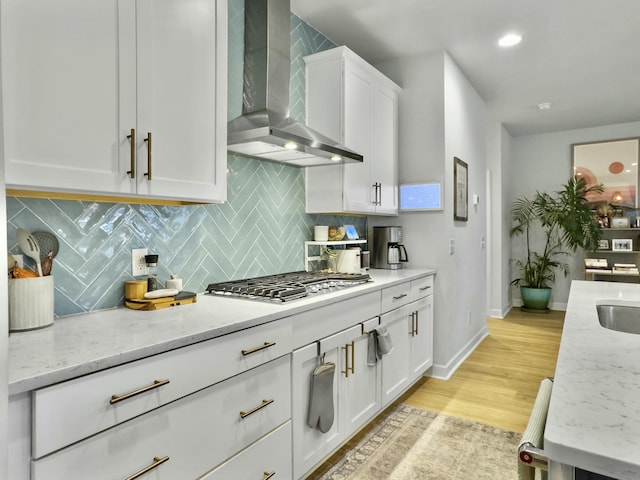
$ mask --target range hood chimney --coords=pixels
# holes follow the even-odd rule
[[[290,0],[245,0],[245,13],[243,115],[228,123],[227,150],[241,154],[301,167],[363,162],[363,156],[342,147],[332,140],[308,127],[289,118],[290,52]]]

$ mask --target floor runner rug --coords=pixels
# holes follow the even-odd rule
[[[355,445],[341,451],[309,478],[313,480],[509,480],[517,480],[517,449],[521,435],[484,424],[399,404],[376,420],[373,425]]]

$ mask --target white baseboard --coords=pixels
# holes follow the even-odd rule
[[[432,367],[431,376],[438,379],[447,380],[454,374],[457,369],[482,341],[489,333],[486,324],[467,344],[463,346],[453,358],[445,365],[440,365],[436,364]]]
[[[490,317],[503,319],[508,314],[512,307],[511,305],[506,306],[503,310],[495,309],[490,309],[489,314]]]

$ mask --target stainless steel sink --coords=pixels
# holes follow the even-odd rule
[[[636,334],[640,334],[640,305],[636,306],[609,304],[601,304],[596,305],[599,321],[602,326],[609,329],[621,332]]]

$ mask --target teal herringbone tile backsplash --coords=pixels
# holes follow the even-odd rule
[[[199,205],[179,207],[119,204],[81,201],[17,198],[7,197],[8,243],[11,253],[20,253],[16,238],[16,228],[24,228],[30,231],[46,230],[56,234],[60,243],[60,250],[54,261],[53,273],[55,281],[55,314],[61,316],[115,307],[123,303],[123,283],[131,278],[131,248],[145,247],[159,255],[158,278],[164,281],[172,272],[184,278],[184,290],[202,292],[209,282],[270,274],[303,269],[303,242],[312,238],[313,224],[335,225],[355,224],[362,236],[366,234],[366,218],[306,215],[304,209],[304,170],[238,156],[228,155],[228,201],[222,205]],[[297,119],[304,120],[304,65],[301,56],[335,46],[330,41],[296,17],[292,16],[291,114]],[[243,0],[229,0],[229,119],[241,114],[243,27]]]

